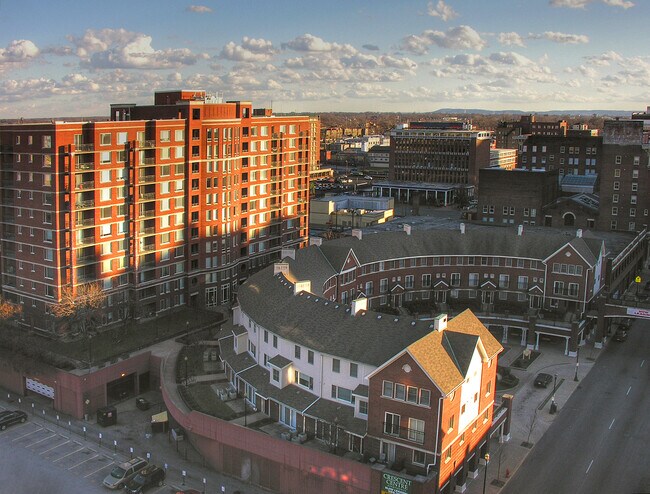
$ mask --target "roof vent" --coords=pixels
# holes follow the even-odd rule
[[[583,234],[583,230],[582,229],[578,229],[576,233],[576,237],[578,238],[582,238]]]
[[[518,225],[517,235],[522,237],[524,229],[523,225]]]
[[[309,243],[310,247],[312,245],[321,246],[323,241],[322,237],[310,237],[309,239]]]
[[[405,233],[410,236],[411,234],[411,225],[407,224],[404,224],[403,227]]]
[[[360,229],[352,229],[351,233],[352,237],[356,237],[357,239],[362,240],[362,230]]]
[[[294,295],[295,295],[304,291],[305,292],[310,292],[311,290],[311,281],[307,280],[305,281],[296,281],[294,287]]]

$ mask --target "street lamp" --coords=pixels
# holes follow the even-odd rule
[[[579,381],[578,376],[579,358],[579,345],[576,350],[576,363],[574,379],[577,383],[578,379]]]
[[[552,399],[550,407],[550,412],[551,414],[555,414],[557,410],[557,406],[555,402],[555,395],[557,387],[557,372],[554,376],[554,383]]]
[[[485,468],[484,480],[483,489],[483,494],[485,494],[486,490],[487,472],[488,467],[489,463],[490,457],[489,453],[486,453],[484,458],[486,463]]]
[[[186,355],[184,356],[185,368],[185,386],[187,386],[188,376],[188,356]]]

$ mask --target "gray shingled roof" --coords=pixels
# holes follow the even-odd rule
[[[442,339],[441,343],[458,369],[462,376],[466,376],[475,350],[479,339],[478,336],[448,331],[444,331],[442,335]]]
[[[284,338],[319,352],[377,366],[382,364],[410,344],[431,331],[431,321],[418,321],[411,325],[412,318],[381,315],[370,311],[351,316],[348,306],[332,302],[305,292],[299,295],[293,295],[293,285],[284,279],[282,275],[273,276],[273,268],[269,267],[253,276],[239,288],[238,296],[242,307],[257,323]]]
[[[342,428],[354,434],[362,437],[366,435],[367,429],[367,421],[354,417],[354,408],[331,400],[321,398],[303,412],[308,416],[331,423],[335,422]]]
[[[319,397],[295,385],[288,385],[281,389],[271,384],[269,380],[269,371],[261,366],[258,365],[241,373],[240,377],[253,386],[258,394],[265,398],[274,400],[296,410],[301,413],[313,403]]]
[[[524,232],[523,236],[510,229],[478,229],[468,230],[463,234],[457,230],[441,230],[413,231],[410,236],[403,232],[384,232],[372,235],[365,235],[361,241],[354,237],[348,237],[325,242],[320,246],[313,246],[308,249],[319,249],[335,270],[340,271],[351,248],[362,264],[407,257],[419,257],[436,255],[457,256],[496,256],[544,259],[571,240],[573,245],[584,244],[585,249],[597,255],[600,248],[600,240],[570,237],[565,234],[556,234]],[[301,261],[302,251],[297,251],[296,259]],[[301,280],[307,278],[303,272]]]
[[[268,360],[268,363],[280,369],[282,369],[292,364],[292,361],[285,357],[279,354]]]

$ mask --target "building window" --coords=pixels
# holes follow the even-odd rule
[[[364,400],[359,400],[359,414],[366,415],[368,415],[368,402]]]
[[[404,384],[396,383],[395,386],[395,393],[394,398],[398,400],[405,401],[406,397],[406,387]]]
[[[384,430],[385,434],[399,436],[400,430],[400,415],[388,412],[385,412],[385,417]]]
[[[354,378],[358,377],[358,364],[350,362],[350,377],[354,377]]]
[[[280,379],[279,374],[279,370],[277,369],[273,369],[272,372],[272,377],[273,381],[278,382],[279,382]]]
[[[308,350],[308,362],[309,364],[313,364],[314,362],[314,352],[310,350]]]
[[[384,397],[393,398],[393,395],[394,383],[390,381],[385,381],[384,379],[383,383],[382,392],[382,396]]]
[[[448,432],[453,430],[455,423],[455,415],[451,415],[449,418],[448,423]]]
[[[417,404],[418,402],[418,387],[408,386],[407,389],[407,401],[411,403]]]
[[[340,373],[340,360],[335,358],[335,359],[332,360],[332,372],[339,373]]]
[[[111,134],[109,133],[104,133],[100,134],[100,144],[103,146],[112,144],[111,143]]]
[[[425,389],[420,389],[419,404],[423,406],[430,406],[430,391]]]
[[[295,345],[294,350],[294,355],[296,359],[300,359],[301,357],[301,348],[299,345]]]
[[[509,275],[500,274],[499,277],[499,288],[508,288],[509,286]]]
[[[451,286],[458,287],[456,286],[460,286],[460,273],[452,273],[451,276]]]
[[[419,419],[409,418],[408,433],[408,440],[416,442],[422,444],[424,441],[424,421]]]
[[[273,335],[273,347],[277,349],[278,345],[278,340],[277,335]]]

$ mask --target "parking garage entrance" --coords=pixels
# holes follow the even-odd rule
[[[107,392],[107,404],[110,404],[121,401],[127,398],[132,397],[136,394],[136,373],[130,373],[132,374],[125,375],[115,380],[108,382],[106,386]]]

